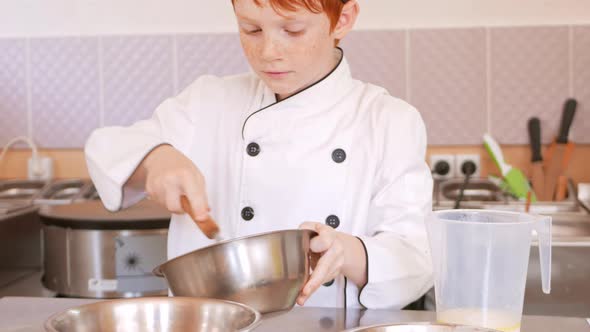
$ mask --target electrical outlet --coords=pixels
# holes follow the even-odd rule
[[[430,156],[430,167],[432,171],[432,175],[434,179],[443,180],[450,179],[455,177],[456,168],[455,157],[450,154],[434,154]]]
[[[51,157],[39,156],[38,159],[38,165],[34,165],[33,158],[28,158],[28,179],[41,180],[51,180],[53,176],[53,163]]]
[[[456,175],[459,177],[464,177],[466,174],[462,170],[465,163],[469,161],[473,162],[475,165],[475,172],[471,176],[475,178],[480,177],[481,171],[481,162],[479,154],[457,154],[455,162],[456,166]]]

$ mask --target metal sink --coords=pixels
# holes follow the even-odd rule
[[[24,200],[22,201],[32,200],[38,197],[40,193],[47,184],[45,181],[35,180],[6,180],[4,181],[0,181],[0,200]]]
[[[84,200],[100,200],[100,197],[95,187],[91,182],[90,184],[81,194],[80,198]]]
[[[6,180],[0,181],[0,202],[3,202],[3,208],[13,207],[15,202],[33,204],[39,204],[43,205],[50,204],[65,204],[81,200],[85,200],[94,196],[95,191],[92,184],[89,180],[78,179],[56,180],[51,181],[33,180],[24,180]]]
[[[585,239],[588,241],[588,245],[590,248],[590,216],[586,216],[584,220],[576,221],[565,222],[558,219],[553,221],[552,228],[552,234],[554,240],[558,241],[566,239],[574,240],[580,240]]]
[[[529,212],[553,217],[553,223],[552,234],[555,241],[575,242],[581,240],[586,241],[590,247],[590,215],[578,202],[573,185],[569,184],[568,189],[570,193],[567,200],[558,202],[536,202],[531,204]],[[503,192],[497,185],[486,179],[472,179],[464,192],[464,199],[461,203],[461,209],[468,209],[500,210],[521,212],[525,212],[525,203]],[[434,200],[433,210],[452,209],[464,179],[453,179],[438,183],[435,187]]]
[[[80,179],[70,179],[66,180],[57,180],[49,183],[35,200],[35,204],[61,204],[70,203],[77,200],[82,199],[82,195],[87,189],[91,185],[89,181]]]
[[[476,178],[470,180],[465,189],[460,206],[465,209],[488,209],[525,212],[525,202],[516,198],[505,192],[494,183],[486,179]],[[549,202],[540,201],[532,203],[530,207],[530,212],[545,215],[551,215],[563,213],[577,213],[583,210],[578,202],[573,185],[571,182],[568,186],[568,199],[559,202],[547,201]],[[453,179],[444,181],[435,184],[433,199],[434,203],[433,210],[452,209],[463,185],[463,179]]]
[[[495,201],[502,202],[507,200],[502,191],[496,184],[484,179],[471,179],[466,186],[463,195],[462,201],[469,201],[486,202]],[[464,180],[462,179],[452,179],[440,183],[438,188],[439,190],[438,201],[455,201],[459,196],[461,187],[463,186]]]
[[[590,287],[588,287],[588,275],[590,275],[590,265],[587,258],[590,253],[590,242],[585,247],[582,242],[576,244],[554,243],[552,249],[552,267],[551,294],[544,294],[541,290],[541,280],[538,247],[531,247],[525,294],[524,314],[531,315],[548,315],[572,317],[586,317],[590,311]]]

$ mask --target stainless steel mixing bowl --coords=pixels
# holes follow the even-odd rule
[[[126,299],[100,302],[68,309],[49,318],[45,323],[45,330],[51,332],[68,332],[72,331],[99,332],[123,331],[130,332],[178,332],[195,331],[210,332],[233,331],[251,331],[260,323],[260,313],[251,308],[241,304],[227,301],[208,299],[173,297],[146,298]]]
[[[345,332],[501,332],[499,331],[490,329],[475,327],[458,325],[448,324],[422,323],[405,323],[403,324],[377,325],[366,327],[361,327],[344,331]]]
[[[302,287],[309,278],[310,268],[310,258],[309,249],[310,239],[318,233],[308,230],[282,230],[225,241],[191,252],[168,261],[154,269],[154,274],[165,277],[174,296],[189,296],[229,300],[248,305],[262,313],[285,310],[292,308]]]

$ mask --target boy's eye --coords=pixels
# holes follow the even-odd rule
[[[245,25],[241,25],[240,27],[243,32],[247,34],[255,34],[263,30],[261,28],[254,25],[247,24],[249,25],[243,24]]]
[[[297,36],[301,35],[306,31],[304,30],[285,30],[289,35],[293,36]]]

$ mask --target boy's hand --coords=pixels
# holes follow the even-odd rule
[[[331,227],[322,223],[312,222],[306,222],[300,225],[299,229],[311,229],[319,234],[310,240],[310,251],[314,253],[319,253],[321,256],[313,270],[310,278],[301,291],[297,300],[298,305],[303,305],[312,294],[323,284],[343,275],[351,281],[361,288],[367,283],[366,266],[366,255],[364,247],[359,239],[351,235],[337,231]]]
[[[185,213],[181,204],[181,196],[183,195],[187,197],[193,210],[192,212],[198,221],[202,221],[206,220],[210,211],[206,193],[205,180],[202,174],[193,162],[173,147],[169,145],[161,145],[150,152],[143,161],[140,166],[145,174],[145,189],[151,199],[156,201],[166,207],[170,212],[180,214]]]
[[[308,229],[316,231],[318,235],[311,239],[310,246],[311,252],[321,254],[321,258],[318,261],[308,281],[304,286],[297,300],[298,305],[303,305],[308,298],[324,283],[331,281],[341,274],[341,270],[344,264],[344,248],[339,236],[339,232],[335,231],[332,227],[319,223],[311,222],[306,222],[300,225],[300,229]]]

